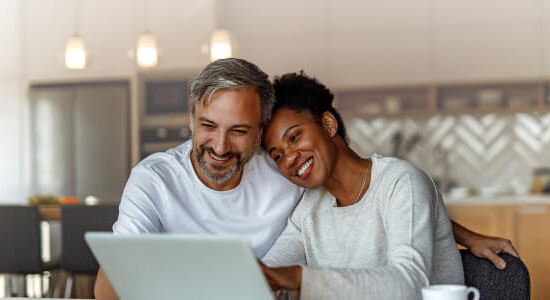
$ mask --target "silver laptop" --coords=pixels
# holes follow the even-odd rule
[[[273,300],[273,295],[250,248],[245,240],[234,237],[168,234],[126,235],[115,235],[111,233],[88,232],[85,238],[99,263],[107,275],[117,293],[122,300],[180,299],[207,300],[205,299]]]

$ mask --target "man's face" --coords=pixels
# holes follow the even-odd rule
[[[195,107],[195,112],[190,120],[193,130],[192,138],[193,142],[193,152],[191,157],[194,168],[202,182],[211,188],[218,190],[226,190],[236,187],[239,183],[244,165],[253,155],[260,131],[261,112],[258,94],[251,88],[245,89],[227,89],[218,91],[212,95],[211,101],[207,106],[197,103]]]

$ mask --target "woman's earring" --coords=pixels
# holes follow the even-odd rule
[[[329,130],[329,134],[331,138],[332,137],[333,138],[336,134],[336,130],[334,128],[330,128]]]

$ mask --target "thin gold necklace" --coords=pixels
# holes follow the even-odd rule
[[[369,176],[370,166],[370,164],[367,169],[366,173],[364,177],[365,177],[360,190],[356,197],[356,198],[351,205],[353,205],[358,202],[366,184],[366,182]]]

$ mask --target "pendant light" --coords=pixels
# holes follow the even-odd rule
[[[232,12],[231,1],[221,0],[215,0],[215,28],[210,37],[210,60],[214,61],[218,59],[228,58],[233,56],[234,52],[231,33],[228,29],[232,23],[230,11]]]
[[[78,0],[73,0],[73,28],[75,29],[75,33],[67,40],[66,45],[64,59],[65,67],[69,69],[80,70],[85,68],[87,64],[87,53],[84,41],[82,37],[78,33]]]
[[[65,54],[65,67],[69,69],[80,70],[86,68],[87,59],[87,55],[85,46],[84,41],[78,34],[75,34],[67,40]]]
[[[214,61],[218,59],[228,58],[232,56],[232,52],[231,35],[229,31],[224,29],[217,29],[211,34],[210,45],[210,61]]]
[[[156,38],[154,35],[146,31],[139,36],[137,43],[137,55],[136,57],[138,66],[146,68],[155,67],[158,63],[158,52]]]
[[[143,20],[145,31],[138,37],[137,44],[136,59],[137,65],[144,68],[148,68],[155,67],[158,63],[158,54],[157,41],[155,36],[147,30],[148,26],[147,6],[146,0],[143,0]]]

